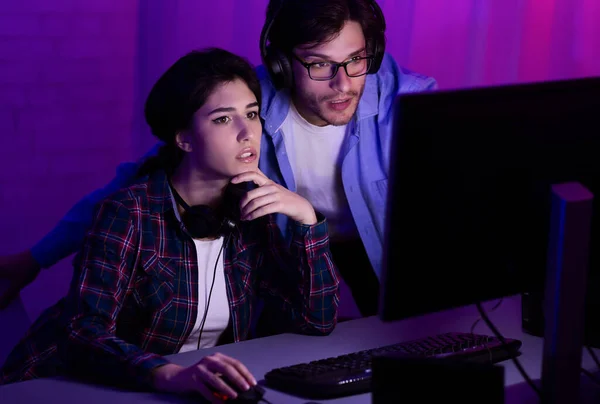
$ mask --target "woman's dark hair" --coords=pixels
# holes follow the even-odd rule
[[[334,38],[342,29],[347,21],[355,21],[361,25],[366,42],[368,52],[374,52],[374,42],[378,35],[385,30],[385,21],[377,18],[369,0],[270,0],[267,9],[267,22],[276,13],[275,20],[270,30],[268,39],[271,45],[286,55],[290,55],[293,49],[298,46],[324,43]]]
[[[138,172],[138,176],[144,176],[160,168],[164,169],[169,173],[173,171],[180,162],[183,156],[183,152],[175,143],[177,133],[188,129],[197,110],[201,108],[218,85],[240,79],[246,83],[255,96],[260,106],[261,100],[260,84],[252,66],[246,59],[225,50],[217,48],[208,48],[203,50],[192,51],[179,59],[160,77],[151,90],[147,98],[145,106],[145,119],[150,128],[153,135],[165,143],[159,150],[158,156],[149,158],[143,163]]]

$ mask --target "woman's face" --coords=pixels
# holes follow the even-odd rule
[[[196,168],[203,177],[213,179],[228,179],[243,172],[255,170],[258,166],[262,128],[259,116],[259,107],[256,97],[243,80],[238,79],[218,85],[202,107],[194,114],[190,129],[184,133],[178,135],[178,141],[186,142],[187,149],[182,147],[186,153],[185,159],[191,159],[191,166]]]

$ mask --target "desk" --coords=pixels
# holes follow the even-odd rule
[[[240,359],[259,380],[272,368],[320,359],[451,331],[468,332],[479,315],[474,305],[453,310],[427,315],[393,323],[382,323],[376,316],[341,323],[329,337],[316,337],[286,334],[169,356],[172,362],[186,366],[196,362],[204,355],[218,351]],[[190,402],[172,395],[127,392],[64,380],[41,379],[0,387],[0,400],[3,404],[22,403],[82,403],[89,404],[174,403]],[[523,342],[522,354],[519,360],[532,379],[540,379],[543,342],[541,338],[531,336],[521,332],[521,306],[519,296],[504,299],[499,308],[488,315],[504,336],[519,339]],[[534,392],[526,385],[511,360],[502,363],[505,368],[507,403],[532,403],[537,402]],[[273,404],[291,403],[305,403],[309,401],[268,389],[265,398]],[[350,403],[371,403],[370,393],[321,402]],[[600,388],[594,386],[583,377],[582,382],[589,397],[586,402],[600,402]],[[595,370],[594,364],[588,353],[584,352],[582,365],[589,370]],[[473,332],[492,335],[490,331],[481,320]],[[489,302],[483,306],[489,310],[496,302]]]

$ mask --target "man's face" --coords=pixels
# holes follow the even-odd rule
[[[347,124],[355,113],[361,96],[364,90],[366,75],[355,77],[348,77],[343,67],[339,68],[336,75],[332,79],[324,81],[317,81],[310,78],[307,70],[300,61],[292,56],[291,60],[294,76],[294,91],[293,98],[294,104],[301,115],[312,124],[318,126],[334,125],[338,126]],[[297,58],[307,63],[325,62],[334,62],[339,63],[348,61],[357,56],[367,56],[365,38],[360,24],[353,21],[348,21],[337,36],[328,42],[309,46],[298,46],[292,51]]]

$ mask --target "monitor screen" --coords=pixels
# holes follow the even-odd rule
[[[552,184],[579,181],[595,195],[590,264],[591,272],[597,273],[598,221],[600,197],[600,78],[584,79],[401,95],[396,99],[395,126],[392,143],[380,308],[380,316],[385,322],[521,293],[532,287],[543,288],[548,244]],[[588,280],[588,287],[600,287],[593,277]]]

